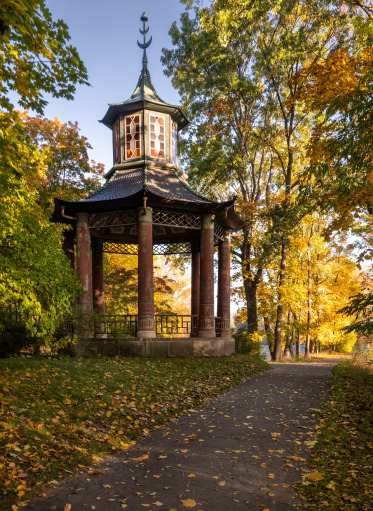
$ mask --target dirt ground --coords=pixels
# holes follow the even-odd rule
[[[328,388],[327,380],[331,369],[339,360],[328,359],[313,363],[273,363],[270,370],[251,378],[244,383],[212,401],[204,408],[194,410],[143,438],[126,451],[108,459],[85,472],[62,482],[45,497],[35,498],[25,510],[32,511],[81,511],[85,510],[108,511],[120,510],[139,511],[147,508],[162,511],[182,511],[187,508],[202,511],[241,511],[246,510],[279,511],[302,509],[304,505],[292,488],[306,470],[306,460],[311,456],[312,442],[318,420],[318,412],[327,398]]]

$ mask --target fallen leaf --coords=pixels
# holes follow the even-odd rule
[[[195,477],[195,474],[192,473],[187,476],[188,477]]]
[[[225,486],[226,485],[226,481],[221,481],[217,484],[220,486]]]
[[[312,481],[319,481],[323,479],[324,479],[324,477],[321,473],[316,470],[314,470],[314,471],[310,473],[305,475],[306,478]]]
[[[334,492],[335,488],[335,483],[334,481],[330,481],[330,483],[326,485],[327,488],[333,490]]]
[[[192,499],[188,499],[184,500],[181,500],[182,503],[184,507],[194,507],[196,506],[196,502]]]
[[[143,456],[136,458],[132,458],[132,461],[143,461],[148,459],[149,457],[149,455],[143,455]]]
[[[65,511],[70,511],[72,506],[71,505],[70,503],[69,503],[65,505],[64,510]]]
[[[159,502],[161,501],[158,501],[154,502],[154,505],[157,506],[163,506],[163,503]]]

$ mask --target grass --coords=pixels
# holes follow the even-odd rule
[[[57,484],[58,480],[85,468],[117,450],[124,449],[139,437],[194,407],[201,405],[205,400],[225,391],[252,375],[266,369],[269,365],[261,360],[242,355],[222,358],[196,359],[132,359],[94,358],[81,359],[25,358],[0,360],[0,510],[10,509],[11,505],[23,506],[31,496]]]
[[[305,475],[303,482],[297,488],[302,497],[308,502],[308,509],[324,509],[330,511],[367,511],[373,509],[373,366],[354,361],[350,362],[346,361],[336,366],[332,373],[332,397],[322,416],[321,426],[319,430],[311,461],[312,471]]]

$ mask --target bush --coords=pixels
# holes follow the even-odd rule
[[[0,358],[5,358],[17,355],[24,349],[34,345],[36,341],[28,332],[26,326],[22,321],[9,319],[11,320],[3,320],[0,325]]]
[[[258,332],[251,334],[247,333],[242,327],[238,327],[233,334],[233,338],[235,339],[235,349],[236,353],[244,354],[248,354],[257,357],[261,357],[261,349],[260,342],[261,338]]]

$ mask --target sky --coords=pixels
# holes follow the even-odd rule
[[[44,112],[45,117],[52,119],[56,117],[62,122],[77,121],[82,135],[86,136],[93,148],[89,153],[91,159],[105,164],[106,172],[112,167],[112,131],[98,121],[105,115],[109,103],[121,102],[129,98],[135,89],[142,66],[142,51],[137,45],[137,39],[141,42],[143,37],[138,30],[142,28],[141,15],[145,11],[149,19],[148,24],[150,28],[147,37],[152,36],[152,45],[147,49],[148,65],[154,86],[159,96],[165,101],[172,104],[180,104],[178,93],[173,89],[170,78],[164,75],[160,59],[163,47],[172,48],[171,37],[167,34],[173,22],[178,20],[185,7],[176,0],[142,0],[138,1],[120,0],[46,0],[46,4],[55,19],[62,19],[68,26],[72,45],[76,47],[88,71],[90,87],[79,85],[73,101],[45,97],[50,101]]]

